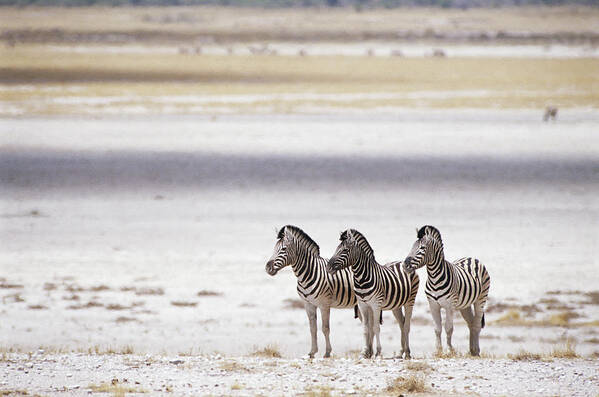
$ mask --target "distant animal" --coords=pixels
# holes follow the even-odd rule
[[[428,225],[417,230],[417,239],[404,262],[405,271],[412,272],[426,265],[427,271],[427,279],[425,291],[435,325],[436,345],[437,352],[442,353],[441,335],[442,325],[440,312],[442,307],[445,311],[445,329],[448,348],[453,351],[452,340],[454,310],[459,310],[468,325],[470,333],[470,354],[477,357],[480,353],[479,340],[480,331],[485,326],[484,315],[484,310],[490,287],[490,277],[484,265],[477,259],[469,257],[450,262],[445,259],[441,234],[435,227]]]
[[[305,49],[301,49],[298,51],[298,55],[302,57],[307,56],[307,51]]]
[[[444,50],[442,49],[434,49],[432,53],[432,56],[435,57],[446,57],[446,54]]]
[[[558,111],[558,108],[556,107],[551,106],[547,106],[544,113],[543,120],[544,121],[546,122],[550,120],[556,120],[557,115]]]
[[[373,250],[364,236],[358,231],[354,229],[348,229],[341,234],[339,244],[333,256],[329,259],[327,269],[333,273],[348,269],[352,270],[354,288],[361,314],[364,329],[365,347],[362,353],[363,357],[368,358],[372,357],[373,351],[373,338],[376,337],[376,350],[375,357],[381,355],[380,330],[379,317],[383,310],[391,310],[400,327],[402,349],[400,355],[408,360],[411,356],[409,342],[410,323],[414,304],[419,285],[419,276],[414,272],[408,273],[403,270],[400,261],[389,263],[383,266],[376,262]],[[405,314],[401,312],[403,306]]]
[[[317,339],[317,308],[320,308],[322,328],[326,343],[325,358],[329,358],[332,350],[330,342],[330,328],[329,324],[330,308],[354,308],[355,317],[358,317],[358,311],[356,297],[353,290],[353,277],[350,270],[346,270],[333,275],[329,274],[326,270],[327,259],[321,257],[319,246],[301,229],[292,225],[285,225],[278,232],[273,254],[266,264],[265,270],[269,275],[274,276],[284,267],[290,266],[297,278],[297,291],[304,304],[309,321],[311,337],[311,349],[308,354],[312,359],[318,350]]]

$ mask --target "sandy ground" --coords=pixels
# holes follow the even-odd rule
[[[364,114],[307,116],[195,117],[25,118],[0,120],[0,179],[3,193],[0,211],[0,342],[1,390],[26,390],[31,394],[86,394],[106,384],[157,393],[239,395],[307,393],[356,394],[384,392],[391,380],[412,372],[423,373],[431,391],[496,395],[597,395],[597,357],[599,353],[597,237],[597,113],[591,110],[569,110],[555,123],[540,123],[538,111],[406,111],[398,115]],[[287,270],[272,278],[263,271],[274,245],[276,228],[290,222],[304,228],[320,245],[324,257],[333,253],[340,231],[353,226],[367,235],[380,262],[404,258],[415,238],[414,228],[428,222],[442,230],[448,259],[474,254],[486,264],[493,279],[481,343],[484,359],[435,359],[431,319],[422,290],[417,299],[411,335],[413,361],[424,361],[433,370],[406,370],[406,363],[391,359],[399,349],[398,328],[388,312],[382,327],[383,360],[357,362],[356,355],[362,347],[361,327],[350,311],[333,311],[331,329],[334,360],[304,360],[309,340],[306,315],[297,305],[294,276]],[[467,351],[467,330],[462,320],[457,320],[453,343],[460,354]],[[274,344],[282,359],[254,357],[253,352]],[[508,357],[522,350],[541,355],[531,361],[513,360]],[[561,359],[553,352],[569,346],[579,358]]]
[[[418,391],[425,395],[465,395],[595,396],[599,391],[599,360],[573,360],[517,361],[505,359],[426,359],[407,361],[392,359],[363,360],[351,358],[316,359],[312,360],[267,358],[260,357],[184,356],[55,354],[38,351],[31,355],[17,354],[6,355],[0,365],[2,372],[0,388],[4,393],[54,395],[87,395],[105,392],[136,394],[211,395],[302,395],[313,396],[346,395],[385,395],[414,394],[409,390],[396,385],[397,380],[416,379],[421,381]]]

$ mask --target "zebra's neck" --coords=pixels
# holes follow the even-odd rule
[[[298,251],[296,259],[291,265],[291,267],[300,284],[308,279],[310,274],[314,272],[313,270],[316,266],[320,265],[324,266],[324,260],[319,256],[313,254],[306,250]]]
[[[427,272],[428,280],[427,285],[429,284],[434,285],[447,282],[447,278],[452,278],[452,268],[451,263],[445,260],[443,249],[442,248],[435,253],[433,261],[427,264]]]
[[[361,251],[352,265],[351,264],[352,271],[354,275],[354,279],[357,281],[363,280],[369,278],[368,276],[374,267],[378,265],[373,255],[362,251]]]

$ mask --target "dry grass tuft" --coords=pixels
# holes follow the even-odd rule
[[[269,358],[281,358],[282,356],[279,350],[278,346],[274,345],[275,344],[272,344],[268,345],[264,348],[259,350],[255,350],[252,354],[253,356]]]
[[[164,295],[164,289],[159,287],[156,288],[144,287],[135,290],[135,294],[138,295]]]
[[[113,310],[118,311],[122,310],[129,309],[129,307],[123,306],[119,304],[108,304],[106,307],[107,310]]]
[[[39,304],[36,304],[32,305],[28,305],[28,309],[33,310],[47,310],[48,308],[47,306]]]
[[[580,315],[572,310],[563,312],[551,315],[547,321],[549,325],[557,326],[561,326],[565,327],[570,325],[570,320],[576,318],[580,317]]]
[[[423,361],[416,361],[412,360],[405,363],[404,367],[406,370],[415,371],[427,371],[432,370],[432,367],[427,363]]]
[[[126,323],[131,322],[138,321],[136,318],[124,316],[120,316],[115,319],[116,324],[117,323]]]
[[[250,372],[250,369],[239,363],[235,361],[226,361],[220,364],[221,371],[222,370],[228,372]]]
[[[178,307],[193,307],[197,306],[197,302],[176,301],[175,301],[171,301],[171,305]]]
[[[0,289],[20,289],[24,288],[24,286],[20,284],[12,284],[5,281],[1,281],[3,282],[0,282]]]
[[[223,293],[215,291],[207,290],[202,290],[197,293],[197,296],[202,297],[211,297],[222,296],[223,294]]]
[[[583,302],[584,304],[599,305],[599,291],[591,291],[593,292],[588,292],[584,293],[584,297],[585,296],[590,300]]]
[[[434,358],[441,359],[449,359],[462,358],[465,356],[455,350],[448,350],[450,351],[445,351],[435,352],[433,356]]]
[[[126,381],[120,383],[117,379],[113,379],[110,383],[103,383],[99,385],[91,384],[88,387],[89,390],[96,393],[110,393],[116,397],[124,397],[128,393],[148,393],[145,390],[129,386]]]
[[[549,356],[552,358],[564,358],[571,359],[580,357],[575,350],[575,344],[571,340],[567,340],[565,346],[560,346],[553,348]]]
[[[508,354],[507,357],[513,360],[518,361],[538,361],[542,359],[542,357],[540,354],[534,353],[529,352],[523,349],[521,349],[518,353],[514,354]]]
[[[28,391],[21,389],[7,389],[5,390],[0,390],[0,396],[25,396],[29,395]]]
[[[391,381],[385,390],[389,393],[393,395],[399,395],[405,393],[424,393],[430,390],[426,384],[426,378],[422,375],[412,374],[406,377],[401,376]]]

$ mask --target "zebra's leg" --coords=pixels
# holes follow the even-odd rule
[[[330,306],[325,306],[320,308],[321,312],[321,328],[325,338],[326,348],[325,353],[323,357],[325,358],[329,358],[332,349],[329,336],[330,334],[330,328],[329,324],[330,314]]]
[[[478,302],[474,302],[474,317],[472,327],[470,331],[470,344],[471,348],[470,351],[471,355],[476,356],[480,356],[479,337],[482,326],[482,321],[484,314],[484,303]]]
[[[473,328],[474,316],[472,309],[469,305],[468,307],[465,308],[460,310],[461,313],[468,326],[470,335],[470,339],[469,343],[470,347],[470,351],[471,355],[477,355],[473,353],[474,349],[474,343],[475,345],[474,336],[475,332]]]
[[[438,353],[442,353],[441,333],[442,329],[441,315],[440,311],[441,307],[435,300],[429,299],[429,305],[435,326],[436,346],[436,350]]]
[[[452,344],[453,324],[454,311],[450,304],[445,309],[445,324],[446,340],[449,351],[452,352],[454,351]]]
[[[372,329],[371,331],[373,318],[372,317],[372,312],[371,308],[367,305],[363,303],[359,303],[359,308],[361,313],[362,313],[364,334],[365,342],[365,347],[362,356],[365,358],[372,358]]]
[[[380,324],[379,320],[381,315],[381,309],[377,307],[378,308],[371,309],[373,313],[373,320],[372,327],[374,335],[376,338],[376,347],[377,345],[375,357],[377,357],[381,355],[382,347],[381,349],[380,336]]]
[[[311,349],[309,353],[309,358],[313,358],[315,354],[318,350],[317,343],[317,307],[305,301],[305,307],[309,322],[311,337]]]
[[[405,333],[405,338],[401,338],[405,340],[405,346],[403,346],[404,354],[404,359],[411,359],[411,353],[409,345],[409,340],[410,326],[413,308],[410,304],[403,307],[405,312],[403,332]]]
[[[398,323],[400,328],[401,336],[401,342],[402,348],[400,356],[403,357],[405,352],[405,333],[404,329],[405,319],[400,306],[399,308],[398,308],[394,309],[393,308],[392,312]]]

